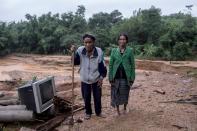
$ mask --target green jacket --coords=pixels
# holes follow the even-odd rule
[[[115,77],[117,70],[120,64],[122,63],[123,66],[125,71],[126,75],[128,81],[134,81],[135,79],[135,64],[133,52],[131,48],[126,47],[126,50],[125,50],[123,55],[120,54],[120,49],[118,48],[113,48],[111,52],[109,66],[109,81],[113,81]]]

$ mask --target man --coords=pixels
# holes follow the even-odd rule
[[[80,70],[81,88],[82,96],[84,100],[85,106],[85,110],[86,116],[85,114],[85,119],[90,119],[92,114],[91,101],[91,92],[93,92],[94,102],[95,112],[97,116],[102,116],[101,111],[101,95],[102,91],[101,87],[102,87],[103,78],[106,77],[107,71],[107,69],[105,65],[103,53],[101,49],[97,47],[95,47],[95,40],[96,40],[94,36],[90,34],[85,34],[83,37],[84,46],[79,47],[76,51],[75,50],[75,46],[72,46],[70,51],[75,51],[74,59],[74,64],[76,65],[80,65]]]

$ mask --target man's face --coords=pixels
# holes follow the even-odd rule
[[[84,45],[87,51],[90,52],[93,50],[94,45],[94,41],[90,38],[86,37],[84,40]]]

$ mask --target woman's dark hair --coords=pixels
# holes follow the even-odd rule
[[[128,35],[125,33],[120,33],[118,37],[118,41],[122,35],[123,36],[127,39],[126,40],[127,44],[128,42]]]
[[[93,40],[94,42],[96,40],[95,36],[91,34],[84,34],[82,38],[84,41],[85,38],[89,38]]]

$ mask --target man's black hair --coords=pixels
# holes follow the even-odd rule
[[[82,37],[84,41],[85,38],[89,38],[93,40],[94,42],[96,40],[95,36],[91,34],[84,34],[86,35],[82,35],[84,36]]]

